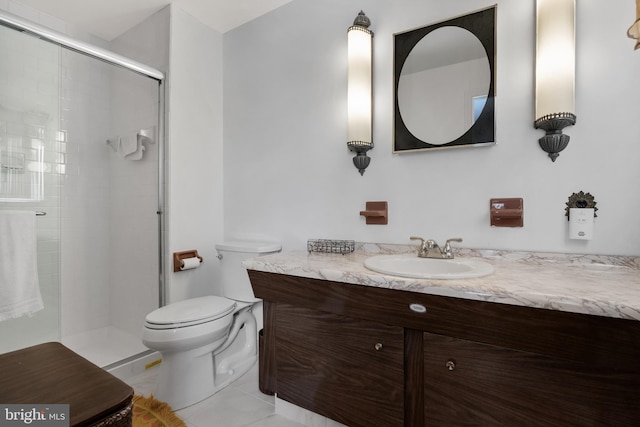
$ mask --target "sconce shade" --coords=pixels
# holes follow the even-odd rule
[[[539,140],[540,146],[549,153],[549,157],[554,161],[569,142],[569,136],[562,134],[562,129],[567,126],[575,124],[576,119],[575,112],[575,0],[536,0],[536,73],[535,96],[535,127],[546,131],[546,135]]]
[[[366,154],[367,151],[373,147],[372,136],[372,40],[373,34],[368,28],[370,22],[362,10],[356,18],[353,25],[347,30],[348,46],[348,65],[347,114],[348,125],[347,144],[351,151],[355,151],[357,155],[354,159],[354,164],[362,175],[371,160]]]

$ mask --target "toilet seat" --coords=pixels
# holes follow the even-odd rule
[[[145,327],[152,329],[172,329],[198,325],[216,320],[225,317],[234,311],[236,307],[236,303],[232,300],[223,297],[213,296],[207,296],[180,301],[164,306],[153,311],[146,316],[145,323]]]

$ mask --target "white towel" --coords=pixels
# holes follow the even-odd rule
[[[39,286],[37,267],[36,216],[34,211],[0,211],[0,321],[19,317],[23,315],[30,315],[44,308]]]

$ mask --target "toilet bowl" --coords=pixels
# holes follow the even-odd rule
[[[281,248],[279,244],[260,242],[228,242],[216,246],[221,264],[223,296],[208,296],[184,300],[161,307],[148,314],[145,320],[142,339],[145,346],[161,353],[162,360],[154,394],[156,398],[167,403],[175,410],[189,406],[209,397],[246,373],[257,362],[257,347],[258,331],[262,324],[261,311],[261,301],[254,296],[246,271],[241,265],[242,259],[279,252]],[[258,320],[254,312],[260,313]]]

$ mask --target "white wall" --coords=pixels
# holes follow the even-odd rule
[[[221,293],[218,284],[219,271],[215,244],[223,238],[222,181],[222,35],[199,21],[176,6],[171,5],[171,27],[168,110],[169,170],[168,195],[168,248],[167,261],[168,301],[172,302],[192,297]],[[172,252],[196,249],[205,260],[199,269],[173,273]]]
[[[224,89],[225,237],[258,236],[282,240],[286,249],[303,249],[308,238],[333,238],[407,244],[409,235],[420,235],[442,241],[449,237],[464,237],[464,247],[605,254],[640,254],[640,196],[636,188],[640,180],[640,104],[636,98],[640,90],[640,57],[625,32],[634,19],[633,2],[577,2],[577,64],[576,105],[578,124],[566,130],[572,140],[554,164],[536,142],[544,133],[533,128],[535,0],[498,1],[496,114],[497,146],[392,155],[392,74],[393,34],[490,6],[495,0],[446,2],[435,0],[373,0],[356,3],[339,0],[297,0],[224,35]],[[373,161],[362,177],[353,166],[346,145],[346,30],[361,7],[371,19],[374,33],[374,149],[369,153]],[[580,191],[592,193],[599,209],[593,241],[567,240],[568,223],[563,210],[570,194]],[[524,228],[493,228],[489,227],[489,199],[493,197],[524,197]],[[359,212],[368,200],[389,200],[389,225],[366,225]]]

